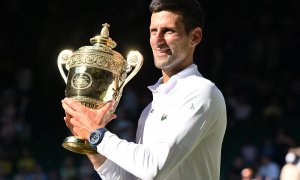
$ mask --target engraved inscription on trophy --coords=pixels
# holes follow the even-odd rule
[[[73,88],[78,89],[85,89],[90,87],[92,83],[92,77],[87,73],[78,73],[74,75],[71,80],[72,84],[71,82]]]

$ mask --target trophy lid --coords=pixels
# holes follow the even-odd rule
[[[90,44],[91,42],[92,46],[84,46],[75,51],[66,65],[70,68],[80,66],[89,66],[103,69],[117,74],[121,75],[126,67],[126,62],[122,55],[112,49],[116,47],[117,43],[110,38],[109,35],[109,29],[110,25],[107,23],[103,24],[102,25],[101,34],[97,35],[90,39]]]

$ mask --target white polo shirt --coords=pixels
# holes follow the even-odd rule
[[[196,65],[192,64],[181,72],[171,77],[167,83],[162,84],[162,78],[154,85],[149,87],[153,94],[153,101],[145,108],[140,117],[136,137],[136,143],[131,143],[121,139],[110,132],[106,133],[103,140],[97,147],[97,151],[108,159],[96,170],[103,180],[109,180],[113,179],[124,180],[144,179],[147,180],[153,179],[166,180],[218,180],[220,172],[221,151],[222,143],[226,127],[226,109],[224,99],[218,88],[210,81],[202,77],[198,70]]]

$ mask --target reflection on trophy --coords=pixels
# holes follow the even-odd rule
[[[121,54],[111,49],[116,48],[116,42],[109,37],[109,24],[104,23],[100,34],[90,39],[90,41],[93,46],[84,46],[73,52],[70,50],[64,50],[59,54],[57,64],[58,62],[58,68],[66,84],[66,88],[65,93],[66,97],[70,98],[79,102],[87,107],[95,109],[103,107],[107,101],[113,100],[116,102],[112,113],[114,112],[121,97],[124,86],[135,76],[142,66],[143,60],[143,56],[137,51],[130,51],[126,61]],[[86,140],[73,136],[65,138],[62,146],[67,149],[74,152],[84,154],[95,154],[97,153],[89,144]],[[67,71],[68,69],[68,75],[66,76],[63,66],[64,64]]]

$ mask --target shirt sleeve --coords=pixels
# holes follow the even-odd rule
[[[225,111],[223,108],[223,97],[215,91],[209,91],[205,94],[193,93],[189,94],[178,104],[171,108],[172,112],[168,114],[167,120],[164,120],[165,126],[153,133],[154,139],[151,145],[137,144],[120,139],[115,135],[109,132],[106,133],[101,143],[97,147],[97,151],[108,159],[97,171],[102,179],[115,179],[124,180],[140,178],[141,179],[152,179],[156,178],[163,179],[177,167],[192,151],[211,131],[215,131],[218,124],[217,120],[220,113],[215,113],[218,112]]]
[[[157,173],[160,167],[162,167],[164,162],[166,158],[166,152],[161,151],[161,148],[158,143],[148,147],[145,145],[128,142],[119,138],[115,134],[108,132],[106,132],[101,145],[97,145],[97,150],[100,154],[104,155],[107,159],[101,167],[97,169],[98,174],[100,175],[102,179],[110,179],[108,180],[116,179],[120,180],[143,179],[153,179]]]
[[[98,173],[102,180],[112,180],[116,179],[121,180],[130,180],[137,179],[137,178],[128,172],[123,169],[119,166],[110,160],[108,158],[99,168],[95,169],[97,173]]]

